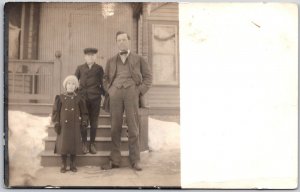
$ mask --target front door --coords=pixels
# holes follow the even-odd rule
[[[73,13],[70,15],[69,32],[70,39],[69,46],[69,54],[68,73],[74,73],[77,66],[84,63],[84,58],[83,49],[89,47],[98,48],[98,55],[96,63],[104,65],[105,61],[109,55],[111,55],[108,44],[112,44],[111,40],[108,36],[108,29],[103,26],[107,26],[107,19],[102,18],[101,14],[93,13]]]
[[[93,47],[98,49],[98,56],[96,62],[101,65],[105,68],[106,63],[107,59],[115,55],[118,49],[116,44],[115,37],[116,32],[120,30],[127,31],[132,37],[133,23],[132,12],[131,7],[126,4],[115,4],[114,9],[114,13],[110,15],[105,15],[102,9],[91,11],[81,10],[83,11],[71,11],[69,19],[69,35],[70,39],[69,44],[69,54],[68,73],[74,73],[77,66],[84,63],[83,49],[87,47]],[[98,4],[102,6],[105,4]],[[128,10],[126,9],[131,8]]]
[[[132,17],[133,13],[132,7],[130,3],[43,3],[42,6],[40,22],[39,51],[39,59],[44,60],[54,60],[54,54],[57,50],[61,52],[61,81],[67,76],[75,73],[76,67],[84,63],[84,58],[83,49],[87,47],[94,47],[98,49],[98,57],[96,62],[105,68],[106,60],[118,52],[115,40],[115,33],[120,30],[128,32],[132,39],[132,46],[136,51],[136,46],[135,44],[137,37],[134,32],[134,23],[136,19]]]

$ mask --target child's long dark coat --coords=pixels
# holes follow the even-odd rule
[[[80,129],[82,122],[87,122],[88,118],[88,114],[84,100],[80,98],[81,97],[77,95],[71,94],[62,94],[56,96],[52,114],[52,121],[55,125],[55,123],[59,123],[61,127],[61,132],[57,137],[55,146],[54,153],[63,154],[82,154],[81,130]]]

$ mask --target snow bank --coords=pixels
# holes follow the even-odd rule
[[[150,118],[149,119],[149,129],[148,127],[149,135],[149,149],[153,151],[165,150],[176,149],[180,148],[180,128],[179,123],[162,121]]]
[[[35,173],[40,168],[40,161],[41,159],[39,155],[44,149],[44,144],[43,139],[47,136],[46,127],[50,122],[50,117],[40,117],[28,114],[28,113],[17,111],[8,111],[8,121],[9,131],[8,135],[9,163],[10,185],[28,185],[34,177]]]

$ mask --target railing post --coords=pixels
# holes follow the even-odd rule
[[[54,100],[55,95],[57,95],[61,93],[61,63],[62,65],[61,60],[61,53],[60,51],[56,51],[55,54],[54,66],[53,75],[53,89],[52,100]]]

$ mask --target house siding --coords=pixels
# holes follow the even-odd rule
[[[115,35],[118,30],[126,31],[132,37],[131,48],[135,53],[137,50],[137,32],[134,28],[136,20],[134,21],[132,9],[129,3],[114,3],[114,15],[105,17],[103,15],[103,4],[95,3],[42,3],[41,18],[39,49],[40,47],[39,59],[44,60],[52,60],[56,51],[60,51],[62,54],[62,79],[69,74],[73,74],[77,66],[84,63],[83,49],[88,46],[92,46],[98,48],[98,57],[96,62],[104,67],[106,64],[106,60],[116,54],[117,48],[115,41]],[[94,32],[80,28],[80,26],[93,26],[89,29],[94,29]],[[102,37],[98,38],[98,34]]]
[[[74,73],[76,67],[84,62],[83,50],[85,47],[92,46],[98,48],[98,57],[96,62],[105,68],[107,59],[117,53],[117,47],[115,41],[115,33],[119,30],[127,32],[131,38],[131,51],[142,55],[152,68],[151,42],[152,28],[153,23],[172,24],[178,25],[178,3],[141,3],[133,8],[132,3],[32,3],[24,3],[24,10],[21,18],[23,26],[26,26],[22,34],[23,38],[21,43],[22,55],[21,59],[34,59],[42,61],[53,61],[56,63],[61,63],[61,68],[57,70],[55,76],[59,76],[61,81],[67,76]],[[154,85],[146,95],[147,102],[150,109],[174,109],[179,111],[180,102],[179,84]],[[104,11],[103,6],[114,4],[113,12],[113,16],[103,16]],[[62,82],[55,85],[53,90],[62,91]],[[85,27],[93,26],[92,30],[85,30]],[[61,52],[61,57],[55,57],[57,52]],[[142,10],[141,12],[135,10]],[[89,31],[96,31],[91,33]]]
[[[143,42],[142,40],[143,47],[142,51],[143,55],[148,61],[153,68],[151,48],[152,49],[151,41],[152,27],[153,23],[166,24],[174,24],[178,26],[179,19],[178,18],[179,13],[178,10],[178,3],[143,3],[143,20],[142,24],[143,30]],[[177,114],[179,114],[180,100],[180,93],[179,82],[178,85],[153,85],[153,86],[146,95],[147,101],[150,108],[155,109],[169,109],[173,110]],[[178,83],[179,81],[179,64],[178,66]],[[178,52],[178,63],[179,61],[179,50]]]

